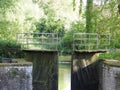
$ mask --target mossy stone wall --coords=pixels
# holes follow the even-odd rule
[[[49,51],[33,50],[24,50],[27,62],[28,61],[34,62],[33,63],[33,90],[58,90],[58,52],[56,51]]]

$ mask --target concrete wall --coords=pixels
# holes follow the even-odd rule
[[[120,90],[120,61],[116,60],[106,60],[102,62],[101,61],[99,75],[100,75],[99,78],[100,83],[99,88],[99,90]]]
[[[26,60],[29,61],[33,62],[33,90],[58,90],[58,51],[51,51],[35,50],[24,50],[24,51],[26,54]]]
[[[0,90],[32,90],[32,64],[30,63],[21,63],[23,64],[19,63],[14,64],[16,63],[0,63]]]
[[[75,51],[72,56],[72,60],[71,75],[71,90],[120,90],[120,61],[118,60],[97,60],[98,52],[90,51],[92,52],[80,51]]]
[[[71,73],[71,90],[98,90],[98,85],[99,81],[97,80],[99,80],[98,73],[98,61],[97,63],[98,52],[94,51],[74,51],[72,57]]]

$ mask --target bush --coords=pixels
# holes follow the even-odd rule
[[[70,30],[68,30],[62,38],[61,37],[59,49],[62,54],[64,55],[68,55],[72,53],[73,47],[73,37],[74,33],[80,33],[85,32],[85,27],[83,22],[78,21],[76,22],[71,23],[71,27]]]
[[[113,59],[120,60],[120,52],[112,52],[108,53],[100,54],[99,58],[102,59]]]
[[[0,59],[4,57],[9,58],[17,58],[22,57],[23,53],[21,51],[21,46],[14,41],[10,40],[12,41],[4,40],[0,40]]]

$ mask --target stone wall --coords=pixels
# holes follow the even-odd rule
[[[98,90],[99,81],[97,80],[99,80],[98,73],[98,60],[97,62],[98,55],[98,51],[74,51],[72,56],[72,60],[71,75],[71,90]]]
[[[120,90],[120,61],[116,60],[105,60],[101,62],[100,67],[99,76],[100,74],[99,79],[100,85],[99,86],[99,90]]]
[[[44,50],[46,51],[40,50],[23,50],[25,53],[25,57],[27,61],[29,61],[33,62],[33,90],[58,90],[58,51],[50,51]]]
[[[118,60],[97,60],[98,55],[99,51],[74,51],[72,57],[72,62],[71,66],[72,64],[71,71],[71,90],[120,90],[120,61]]]
[[[0,90],[32,90],[32,63],[0,63]]]

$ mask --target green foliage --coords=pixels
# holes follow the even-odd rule
[[[10,39],[8,40],[13,39],[13,36],[14,38],[17,31],[16,29],[18,29],[16,27],[18,23],[14,22],[16,21],[8,20],[8,12],[11,12],[12,14],[15,12],[10,11],[11,9],[15,7],[16,3],[20,0],[0,0],[0,13],[1,11],[0,16],[1,20],[0,21],[0,39]],[[11,18],[10,16],[9,20]]]
[[[59,10],[63,10],[63,7],[59,9],[60,8],[54,5],[60,5],[53,0],[33,0],[37,3],[32,3],[32,0],[28,0],[24,2],[24,0],[0,0],[0,19],[1,17],[0,24],[0,39],[10,40],[14,40],[16,37],[16,33],[21,32],[32,32],[34,31],[36,33],[58,33],[61,38],[60,41],[59,50],[61,50],[61,52],[68,53],[70,53],[73,47],[72,48],[73,38],[73,34],[78,32],[83,32],[92,33],[90,32],[101,34],[111,34],[112,39],[111,42],[111,48],[120,48],[120,29],[119,31],[120,26],[119,21],[120,23],[120,16],[118,12],[118,10],[119,0],[102,0],[104,1],[103,4],[99,5],[94,5],[93,0],[87,0],[86,12],[84,12],[83,17],[79,17],[83,19],[83,21],[76,22],[72,23],[69,30],[65,32],[65,24],[69,22],[68,19],[65,19],[64,16],[57,14],[62,11]],[[73,7],[74,11],[79,10],[79,13],[83,12],[82,11],[82,4],[81,2],[84,0],[79,0],[80,3],[79,6],[75,6],[79,4],[76,4],[77,0],[73,0],[71,7]],[[34,16],[37,14],[31,11],[38,11],[36,10],[41,11],[39,14],[37,19],[41,18],[39,17],[44,17],[37,21],[36,23],[36,20]],[[67,8],[69,7],[70,10],[70,7],[65,6],[70,4],[65,4],[63,0],[58,2],[62,3],[61,4],[62,5],[64,3],[65,5],[64,6],[65,10],[69,10]],[[86,23],[81,23],[84,22],[84,19],[86,19]],[[39,8],[35,8],[38,4],[39,6]],[[23,2],[28,4],[25,4],[23,5],[22,6]],[[41,13],[41,12],[44,14],[43,16]],[[35,6],[35,7],[32,6],[36,5]],[[77,11],[76,15],[78,13]],[[71,11],[70,14],[71,16]],[[63,21],[66,20],[65,22]],[[86,24],[86,29],[85,27]],[[60,15],[60,19],[59,18]],[[36,26],[36,30],[35,28]]]
[[[73,0],[73,4],[72,2],[73,6],[73,10],[75,10],[76,3],[74,2],[77,0]]]
[[[0,22],[0,39],[15,40],[16,38],[16,33],[31,32],[34,30],[34,25],[33,23],[37,20],[35,19],[39,19],[41,15],[42,14],[39,14],[40,12],[39,8],[40,10],[40,8],[30,0],[25,0],[27,1],[21,0],[0,0],[0,19],[1,17]],[[38,13],[39,15],[38,17]]]
[[[13,22],[12,22],[4,20],[5,21],[0,21],[0,39],[4,39],[11,40],[15,39],[16,37],[15,38],[17,31],[18,33],[18,29],[17,24],[19,23]]]
[[[66,33],[62,39],[61,38],[60,45],[60,49],[63,54],[70,54],[73,48],[73,44],[72,46],[73,42],[73,35],[74,33],[78,33],[82,32],[80,33],[85,32],[85,24],[78,21],[79,22],[73,22],[71,25],[71,27],[69,31],[67,32]]]
[[[64,24],[63,23],[59,18],[59,20],[51,19],[52,18],[45,19],[47,18],[42,18],[39,20],[40,21],[35,24],[36,26],[36,31],[35,29],[34,33],[57,33],[59,38],[62,38],[64,36],[65,32]],[[45,46],[44,47],[44,48],[49,49],[55,49],[55,46],[53,45],[47,45]],[[60,40],[61,42],[61,39]],[[46,43],[47,43],[47,42],[46,41]]]
[[[62,37],[64,35],[65,31],[64,25],[62,21],[60,19],[58,20],[51,19],[47,18],[49,19],[43,18],[42,17],[39,21],[39,22],[36,23],[36,30],[33,32],[38,33],[58,33],[59,37]]]
[[[120,60],[120,52],[112,52],[108,53],[100,54],[99,58],[102,59],[111,59]]]
[[[5,9],[10,8],[10,7],[15,5],[15,3],[19,0],[0,0],[0,9]]]
[[[93,26],[92,22],[93,14],[93,0],[87,0],[86,13],[86,33],[94,32],[93,31]]]
[[[96,29],[97,33],[102,34],[111,34],[111,46],[109,47],[114,48],[120,48],[119,42],[120,38],[120,34],[119,36],[120,30],[119,31],[120,26],[119,24],[120,20],[120,18],[119,20],[120,16],[118,14],[117,2],[113,0],[112,0],[108,2],[106,2],[102,5],[98,7],[97,12],[98,10],[97,14],[98,12],[97,17],[97,22]]]
[[[20,51],[20,47],[21,48],[19,44],[18,44],[14,41],[4,40],[0,39],[0,59],[4,57],[9,58],[14,58],[21,57],[21,55],[22,55],[24,54]]]

